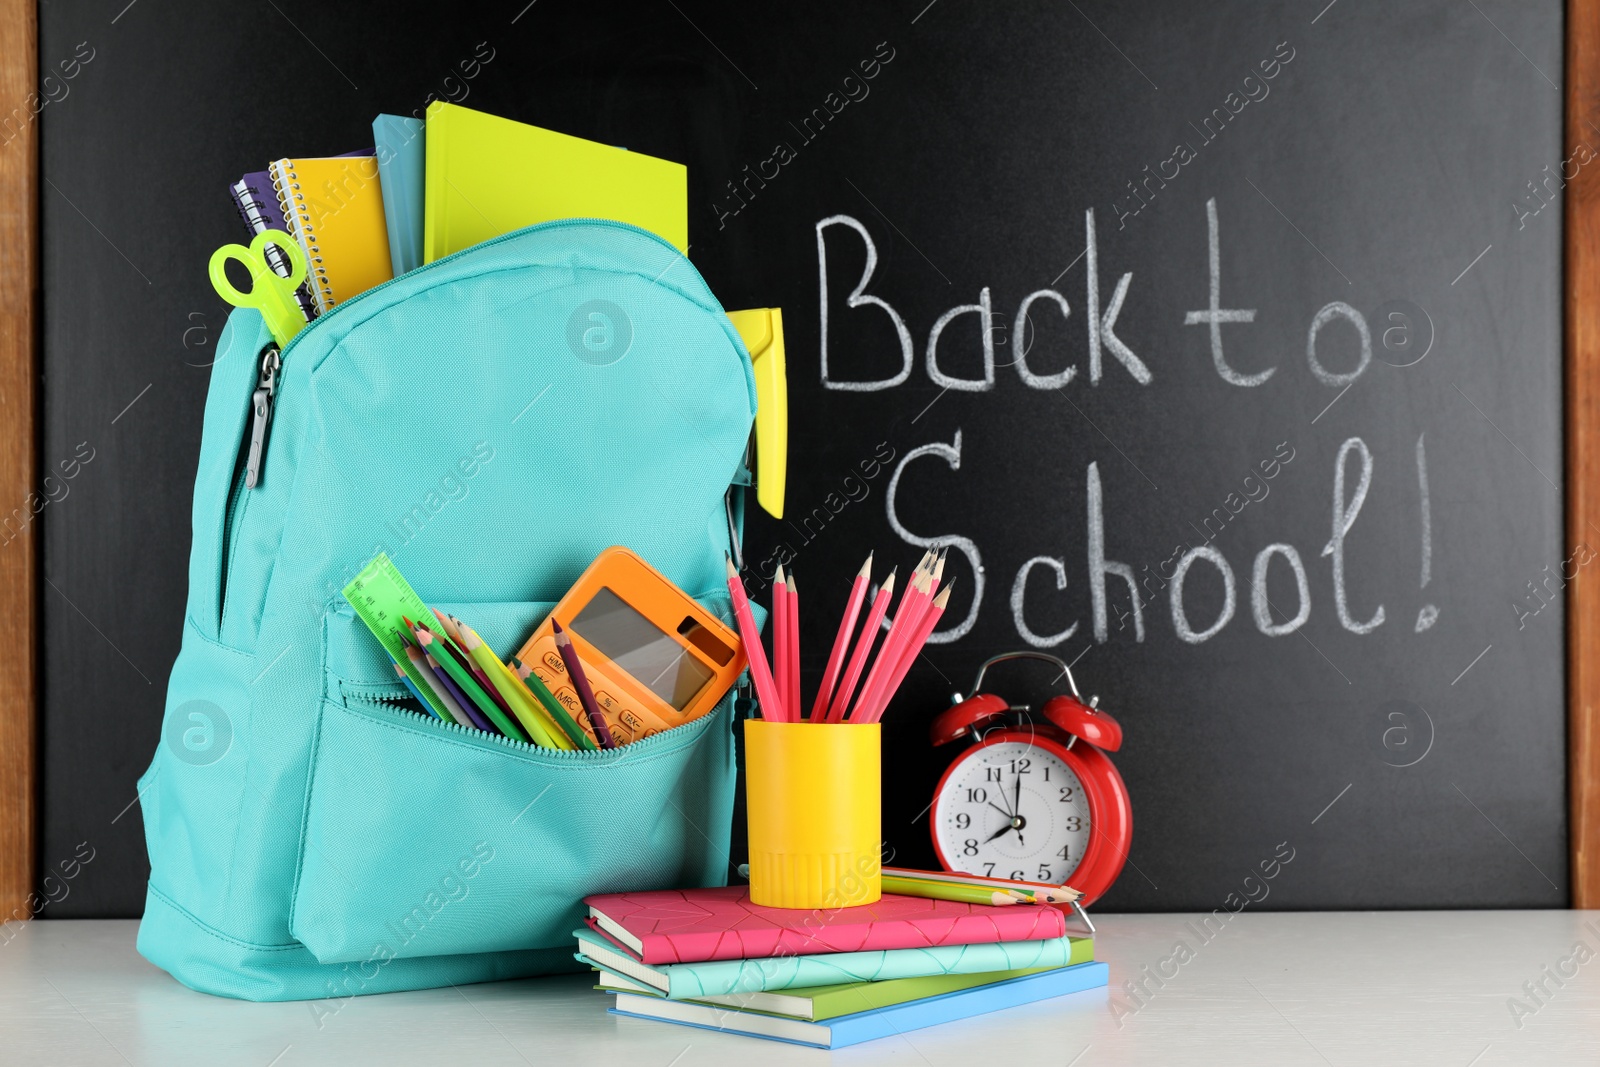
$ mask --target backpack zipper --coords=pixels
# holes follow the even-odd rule
[[[282,365],[280,349],[274,344],[269,344],[262,352],[257,387],[252,396],[252,421],[244,470],[244,488],[252,489],[259,483],[261,464],[265,453],[267,433],[272,415],[278,375]]]
[[[223,555],[220,578],[218,624],[220,633],[227,606],[228,575],[231,569],[234,533],[240,525],[250,495],[246,491],[258,485],[282,362],[280,350],[275,343],[268,343],[260,352],[258,381],[251,400],[251,422],[249,434],[242,442],[230,488],[223,533]]]
[[[602,761],[623,752],[640,753],[667,743],[666,739],[679,730],[689,730],[697,726],[702,728],[720,713],[720,705],[695,720],[661,732],[654,736],[613,749],[577,750],[552,749],[455,723],[443,721],[412,707],[415,701],[406,691],[395,691],[391,696],[385,685],[382,692],[343,693],[348,708],[354,703],[400,718],[408,725],[440,730],[469,741],[480,747],[506,749],[516,752],[569,763]]]
[[[570,225],[602,224],[639,233],[669,248],[687,262],[687,257],[658,235],[632,224],[597,218],[579,217],[549,221],[521,228],[469,247],[385,281],[339,304],[310,322],[295,335],[280,353],[277,344],[269,344],[262,354],[262,372],[252,399],[252,429],[244,474],[244,489],[253,489],[258,485],[266,450],[266,432],[271,418],[277,386],[277,376],[282,367],[283,357],[309,332],[330,317],[396,283],[465,255],[478,252],[487,247],[515,239],[535,230],[560,228]],[[269,353],[271,362],[270,373],[268,365]]]

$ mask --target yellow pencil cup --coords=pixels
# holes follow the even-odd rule
[[[751,900],[758,905],[800,909],[828,909],[874,903],[881,898],[881,734],[879,724],[777,722],[751,719],[744,722],[746,789]]]

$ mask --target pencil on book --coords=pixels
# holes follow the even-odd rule
[[[1010,891],[961,884],[897,878],[889,875],[882,875],[882,890],[887,893],[930,899],[935,899],[994,906],[1006,906],[1034,902]]]
[[[1000,879],[960,872],[932,871],[886,866],[882,868],[883,878],[893,877],[903,881],[936,882],[1002,890],[1026,896],[1045,903],[1072,903],[1082,895],[1070,886],[1060,886],[1044,883]]]
[[[744,587],[730,556],[725,556],[727,583],[742,643],[746,652],[748,668],[755,690],[763,719],[781,721],[782,707],[777,695],[775,683],[762,645],[760,631],[755,622]]]
[[[892,570],[877,592],[856,642],[843,678],[834,694],[827,718],[828,722],[840,722],[850,704],[850,699],[863,668],[868,654],[875,640],[892,596],[897,572]]]
[[[811,711],[811,722],[824,722],[834,688],[838,681],[870,580],[873,556],[869,553],[851,587],[838,631],[819,687]]]
[[[597,750],[598,746],[593,742],[546,686],[532,668],[516,657],[512,657],[509,666],[514,676],[531,693],[578,750],[589,751]]]
[[[599,707],[578,653],[571,640],[558,621],[552,617],[551,621],[554,632],[554,640],[596,738],[604,749],[613,749],[617,746],[603,713]]]

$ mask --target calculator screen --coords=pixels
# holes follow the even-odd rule
[[[573,620],[570,628],[635,679],[681,712],[714,676],[714,672],[693,656],[684,646],[607,588],[602,587]]]

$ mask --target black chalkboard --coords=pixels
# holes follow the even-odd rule
[[[134,784],[158,738],[165,675],[177,651],[186,580],[189,503],[210,354],[226,310],[204,279],[208,252],[241,234],[224,186],[281,154],[332,154],[366,145],[376,112],[415,113],[431,95],[688,164],[694,261],[728,307],[784,307],[794,419],[787,519],[752,518],[746,549],[754,580],[790,555],[806,594],[806,684],[819,674],[846,582],[870,547],[907,569],[930,538],[950,542],[960,639],[933,647],[888,715],[884,836],[900,863],[932,863],[925,807],[952,751],[928,747],[927,721],[992,653],[1028,646],[1015,616],[1122,719],[1135,826],[1130,863],[1105,909],[1217,909],[1285,841],[1295,857],[1255,908],[1556,906],[1567,898],[1562,579],[1589,558],[1562,550],[1560,179],[1594,155],[1561,143],[1561,4],[1543,2],[1045,3],[745,4],[389,4],[377,9],[286,0],[250,10],[198,2],[42,6],[41,68],[77,58],[43,114],[44,467],[78,459],[43,513],[42,865],[92,844],[95,858],[44,915],[137,915],[147,871]],[[1099,529],[1103,554],[1140,585],[1141,619],[1116,569],[1098,610],[1090,562]],[[1049,677],[1021,670],[994,679],[1002,694],[1036,698]],[[1179,620],[1165,578],[1193,547]],[[1269,545],[1268,605],[1256,608],[1252,576]]]

